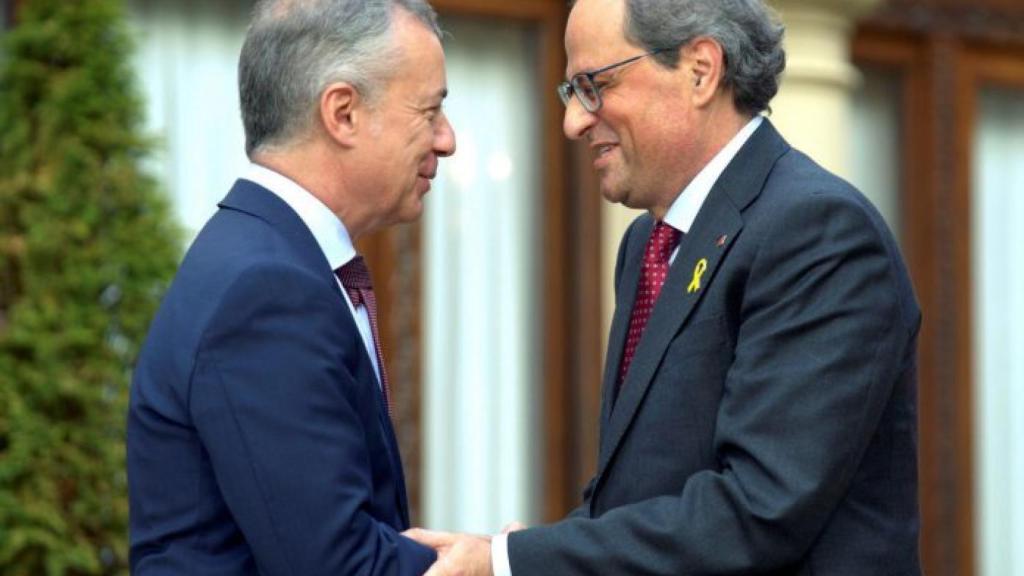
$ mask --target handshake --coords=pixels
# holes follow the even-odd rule
[[[419,543],[434,549],[438,556],[436,561],[425,574],[425,576],[497,576],[493,568],[492,549],[492,536],[433,531],[420,528],[414,528],[403,532],[403,535]],[[509,533],[527,528],[522,523],[512,522],[503,529],[499,538],[505,538]],[[502,554],[501,565],[507,573],[507,554]]]

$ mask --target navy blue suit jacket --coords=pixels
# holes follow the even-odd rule
[[[915,430],[916,344],[920,314],[902,258],[880,215],[856,190],[789,147],[766,119],[720,176],[681,244],[617,398],[614,391],[645,247],[654,223],[649,215],[640,216],[624,235],[616,269],[616,306],[608,347],[597,474],[585,490],[583,505],[564,522],[511,534],[507,543],[514,576],[595,574],[909,576],[919,575]]]
[[[324,254],[297,214],[277,196],[253,183],[239,179],[192,245],[154,320],[134,374],[128,419],[127,448],[130,507],[131,568],[135,575],[384,575],[422,574],[434,560],[434,552],[399,535],[409,524],[404,482],[397,444],[368,354]]]

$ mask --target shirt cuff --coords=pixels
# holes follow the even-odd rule
[[[507,547],[508,534],[499,534],[492,537],[491,544],[491,549],[492,569],[494,576],[511,576],[511,571]]]

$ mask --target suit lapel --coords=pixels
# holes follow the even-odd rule
[[[638,280],[642,264],[643,251],[653,228],[653,219],[646,217],[635,226],[628,238],[621,277],[619,283],[615,309],[610,330],[603,381],[602,396],[602,411],[601,420],[602,430],[606,429],[614,401],[614,392],[626,340],[632,307],[638,287]]]
[[[608,358],[604,378],[603,414],[597,477],[599,483],[639,408],[670,345],[698,304],[743,226],[742,210],[756,199],[775,162],[789,147],[766,118],[734,158],[713,187],[690,230],[682,239],[679,250],[639,343],[619,396],[613,404],[612,397],[629,318],[633,306],[644,246],[654,224],[649,219],[643,228],[642,241],[637,241],[628,252],[623,274],[624,290],[618,299],[609,342]],[[699,289],[695,279],[699,275]]]
[[[619,396],[612,407],[606,433],[602,435],[599,474],[604,470],[634,417],[672,340],[689,317],[711,282],[732,241],[742,228],[742,218],[725,195],[712,193],[706,201],[701,213],[688,234],[683,237],[677,254],[661,292],[642,335]],[[688,290],[692,283],[696,287],[695,276],[699,265],[704,270],[699,275],[699,289]],[[727,242],[719,248],[716,241],[724,235]],[[633,308],[631,299],[627,308]]]
[[[387,452],[386,456],[395,478],[396,503],[402,523],[401,529],[409,528],[410,523],[406,487],[398,443],[396,435],[384,397],[383,393],[379,388],[379,381],[373,370],[364,346],[359,338],[357,329],[353,323],[352,327],[353,333],[357,334],[356,345],[357,353],[362,353],[363,360],[355,363],[356,368],[353,373],[354,378],[359,382],[370,383],[374,388],[374,396],[377,409],[377,417],[380,428],[386,440],[385,445]]]
[[[396,434],[382,394],[378,394],[378,418],[388,440],[389,458],[396,480],[397,503],[402,523],[402,529],[410,528],[410,522],[406,487]]]

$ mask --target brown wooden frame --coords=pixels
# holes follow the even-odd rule
[[[11,27],[15,24],[18,11],[23,0],[8,0],[4,5],[4,22],[7,28]]]
[[[952,236],[947,225],[951,218],[950,163],[936,160],[952,156],[950,135],[938,133],[950,130],[949,123],[938,117],[938,110],[949,106],[938,101],[949,97],[950,87],[936,85],[949,80],[939,69],[938,55],[942,50],[923,39],[889,31],[861,29],[853,44],[854,59],[859,65],[893,70],[901,77],[903,99],[900,131],[902,138],[901,204],[902,244],[923,313],[923,323],[919,341],[919,446],[920,496],[922,523],[922,560],[928,574],[935,574],[938,566],[963,566],[955,557],[973,535],[970,529],[971,511],[958,496],[963,490],[958,470],[964,470],[962,459],[970,455],[954,448],[948,440],[970,434],[968,410],[959,410],[964,405],[953,400],[963,395],[964,380],[951,377],[954,371],[948,363],[956,360],[956,343],[949,338],[958,322],[946,281]],[[967,528],[966,534],[955,534],[962,525]]]
[[[921,549],[924,572],[932,576],[954,575],[969,576],[975,573],[974,444],[973,321],[971,268],[971,166],[978,91],[986,84],[994,83],[1024,88],[1024,39],[1005,23],[1024,21],[1024,10],[1002,20],[1001,26],[984,28],[973,26],[981,17],[969,17],[974,9],[994,23],[993,9],[951,1],[942,6],[905,8],[897,0],[858,30],[852,49],[857,64],[897,71],[903,81],[902,136],[903,246],[925,318],[920,339],[919,441],[922,536]]]
[[[955,275],[961,279],[957,284],[956,305],[959,312],[955,335],[958,356],[957,379],[969,384],[960,388],[957,400],[966,412],[967,433],[959,435],[955,440],[962,467],[958,484],[962,490],[958,497],[961,502],[972,503],[974,495],[975,441],[973,422],[975,399],[973,340],[975,329],[973,307],[975,283],[969,279],[974,268],[972,255],[973,223],[973,204],[972,200],[974,176],[973,154],[978,118],[978,106],[980,93],[985,87],[996,86],[1019,90],[1024,95],[1024,43],[1013,46],[982,41],[970,43],[959,50],[956,67],[958,73],[955,130],[957,175],[954,185],[952,200],[955,230],[960,230],[964,241],[955,243],[954,270],[969,272]],[[971,560],[974,564],[974,521],[966,527],[971,531],[961,535],[963,549],[971,552]],[[962,570],[960,574],[973,574],[973,565],[971,570]]]
[[[572,184],[580,181],[582,157],[578,148],[568,147],[561,132],[562,106],[553,89],[565,74],[562,35],[568,10],[564,0],[431,0],[441,16],[450,15],[524,21],[536,26],[540,44],[537,67],[540,81],[542,194],[539,254],[543,261],[537,287],[542,309],[541,340],[542,370],[537,392],[543,403],[543,425],[538,435],[543,451],[542,521],[559,520],[579,499],[580,489],[595,467],[601,362],[600,341],[600,256],[598,243],[600,204],[598,196]],[[385,231],[359,243],[378,279],[389,279],[381,295],[383,346],[388,353],[387,366],[395,384],[396,412],[415,522],[420,493],[421,340],[420,311],[422,306],[420,224],[414,224]],[[584,175],[582,182],[593,181]]]

